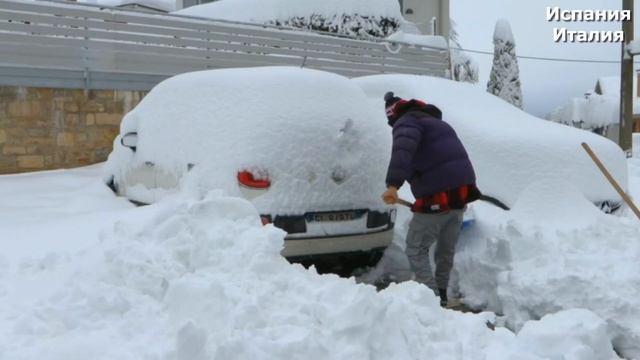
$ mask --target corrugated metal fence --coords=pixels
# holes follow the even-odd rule
[[[0,0],[0,85],[9,85],[99,89],[147,90],[166,77],[185,72],[207,69],[272,65],[285,65],[300,66],[334,72],[348,76],[358,76],[383,73],[421,74],[448,77],[450,66],[448,50],[424,47],[394,42],[367,40],[274,27],[171,15],[162,15],[119,9],[49,1],[27,0]]]

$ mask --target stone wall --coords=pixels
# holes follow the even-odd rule
[[[9,87],[0,87],[0,174],[14,173],[39,170],[75,167],[105,161],[112,148],[113,141],[118,132],[122,117],[136,105],[146,93],[142,91],[95,90]]]

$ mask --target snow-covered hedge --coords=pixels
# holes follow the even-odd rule
[[[342,35],[383,38],[402,28],[406,31],[416,32],[415,25],[408,23],[401,15],[399,4],[396,0],[327,0],[323,1],[305,0],[221,0],[214,2],[188,8],[174,12],[175,14],[186,15],[236,21],[260,23],[285,26],[318,31],[325,31]]]
[[[390,17],[351,15],[347,14],[326,16],[318,14],[313,14],[309,16],[294,17],[284,20],[277,20],[266,23],[281,26],[292,27],[316,31],[320,31],[333,33],[341,35],[348,35],[360,37],[371,36],[371,37],[382,38],[394,33],[399,29],[400,23],[399,19]]]

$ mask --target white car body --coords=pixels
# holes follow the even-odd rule
[[[288,232],[282,254],[287,257],[297,257],[356,252],[380,252],[392,242],[396,209],[382,203],[380,196],[383,190],[390,138],[383,112],[375,110],[362,90],[348,79],[334,74],[297,68],[272,67],[266,68],[216,70],[184,74],[165,80],[154,88],[135,109],[126,115],[106,166],[106,179],[119,194],[139,203],[151,203],[180,188],[189,187],[205,191],[217,189],[248,199],[256,206],[265,223],[270,222]]]

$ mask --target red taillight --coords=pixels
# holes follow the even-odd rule
[[[271,223],[271,216],[269,215],[265,216],[261,216],[260,218],[261,218],[262,225],[266,225],[270,223]]]
[[[240,171],[237,176],[239,183],[244,186],[251,188],[260,189],[266,189],[270,187],[271,183],[266,175],[261,175],[258,179],[249,171]]]

